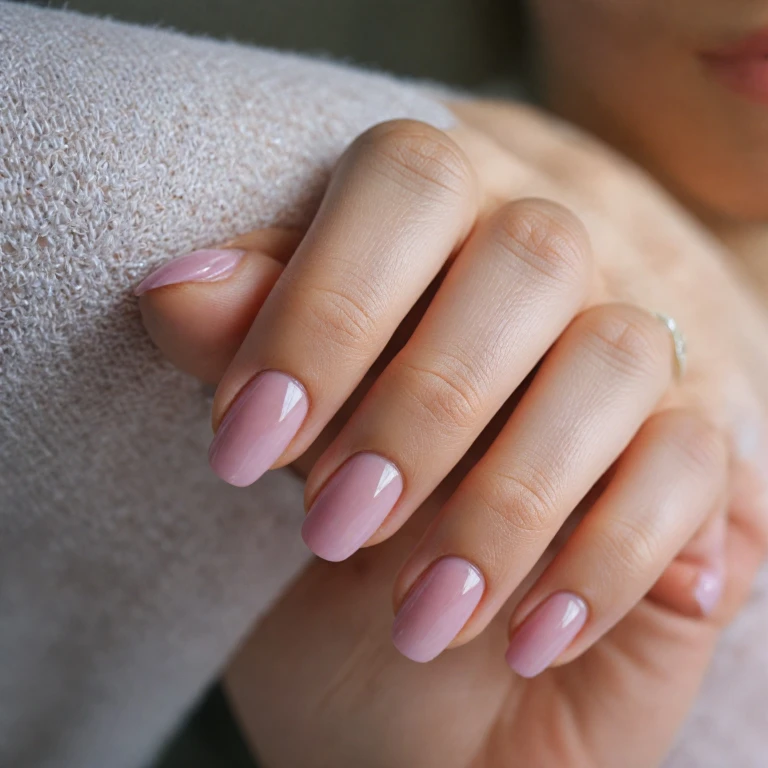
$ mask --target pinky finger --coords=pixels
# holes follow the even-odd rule
[[[664,411],[648,420],[619,461],[612,481],[549,567],[519,605],[512,618],[507,661],[514,670],[526,677],[533,677],[557,661],[564,664],[582,654],[625,616],[649,591],[712,514],[714,506],[723,496],[726,480],[727,454],[718,432],[691,411]]]
[[[709,517],[701,528],[663,573],[648,594],[648,598],[659,605],[680,615],[694,618],[713,615],[721,601],[725,577],[725,546],[727,522],[727,503],[724,497],[714,505]]]

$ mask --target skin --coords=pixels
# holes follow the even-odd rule
[[[754,103],[724,87],[701,62],[700,54],[720,48],[768,26],[768,5],[762,0],[682,0],[670,3],[663,0],[539,0],[530,4],[540,38],[539,61],[548,104],[559,114],[609,142],[650,171],[714,227],[733,227],[736,223],[764,234],[768,215],[768,112],[763,104]]]
[[[727,589],[714,615],[704,618],[692,598],[697,573],[718,552],[717,538],[702,532],[670,554],[625,614],[577,641],[559,662],[578,657],[571,665],[554,667],[528,683],[503,671],[504,629],[536,596],[559,571],[555,566],[545,569],[564,542],[556,540],[485,632],[461,651],[420,669],[398,657],[387,640],[388,609],[382,598],[403,556],[481,457],[499,426],[498,421],[424,504],[408,528],[385,547],[372,548],[334,569],[315,564],[262,625],[230,668],[227,680],[245,728],[270,765],[364,764],[367,754],[382,754],[382,765],[480,765],[494,765],[514,754],[539,753],[543,739],[538,729],[543,721],[564,737],[549,740],[548,764],[610,765],[625,757],[630,737],[637,766],[653,765],[666,750],[695,693],[718,634],[747,595],[750,581],[763,555],[767,536],[763,481],[749,457],[732,456],[731,477],[741,492],[702,514],[730,512],[725,534]],[[674,387],[647,427],[656,430],[675,405],[694,403],[728,428],[731,402],[748,403],[743,387],[764,377],[765,320],[747,293],[722,266],[719,247],[646,181],[624,169],[617,175],[613,157],[591,142],[574,138],[530,111],[479,104],[462,115],[466,123],[496,127],[500,135],[516,137],[504,150],[471,132],[460,136],[494,199],[507,199],[518,189],[565,203],[590,223],[600,288],[591,301],[600,307],[607,298],[665,306],[674,301],[691,339],[702,339],[684,382]],[[216,283],[173,286],[150,292],[141,301],[145,322],[156,341],[178,365],[209,381],[219,381],[298,240],[292,233],[261,232],[232,243],[249,254],[232,278]],[[688,411],[677,411],[663,442],[682,447],[683,465],[673,460],[667,493],[689,476],[708,499],[717,498],[721,455],[710,427]],[[389,350],[344,409],[294,466],[306,474],[328,447],[393,354]],[[472,690],[472,717],[459,718],[442,691],[454,689],[467,674],[478,683]],[[625,563],[602,558],[600,574],[623,587],[630,585]],[[664,702],[652,727],[637,733],[631,722],[655,699]],[[674,255],[676,263],[658,260],[655,273],[645,255],[645,239],[651,230],[661,253]],[[702,277],[695,298],[673,276],[695,268]],[[542,162],[535,172],[511,174],[517,153]],[[453,723],[463,748],[440,740],[443,719]],[[701,308],[726,303],[731,325]],[[402,327],[395,348],[409,338],[421,308]],[[307,737],[299,742],[288,737],[284,722],[296,724]],[[574,734],[567,726],[572,710],[586,718]],[[358,696],[372,685],[378,693],[366,708]],[[425,724],[415,712],[434,709],[436,718]],[[614,679],[616,655],[622,659],[621,675]],[[607,698],[588,696],[592,690],[604,690]],[[557,177],[548,172],[545,159],[558,169]],[[740,418],[731,419],[735,441]],[[590,548],[584,538],[574,554]],[[580,511],[592,508],[593,494]],[[430,757],[419,749],[429,743]]]
[[[506,619],[496,620],[478,639],[423,666],[410,663],[397,654],[387,638],[390,580],[425,522],[415,518],[403,534],[338,565],[316,562],[266,618],[232,662],[225,677],[228,692],[245,734],[267,766],[382,766],[480,768],[543,766],[648,768],[660,764],[690,706],[708,666],[719,633],[746,599],[755,568],[763,554],[753,547],[752,532],[731,521],[728,550],[729,587],[716,614],[707,620],[693,619],[652,598],[643,599],[618,626],[575,662],[550,669],[530,681],[509,673],[501,660],[506,640]],[[437,503],[427,502],[422,515],[434,514]]]
[[[389,518],[369,544],[388,538],[419,508],[404,534],[336,569],[315,565],[263,624],[229,670],[228,683],[246,729],[271,765],[369,764],[373,754],[385,765],[530,765],[534,757],[541,765],[656,765],[693,699],[718,633],[743,603],[766,546],[765,465],[760,457],[744,454],[745,428],[763,422],[766,333],[763,311],[722,266],[732,257],[652,185],[605,150],[523,109],[480,104],[457,107],[464,125],[449,138],[475,173],[471,192],[463,195],[453,242],[465,243],[469,223],[479,221],[451,268],[459,269],[465,252],[476,266],[488,251],[481,238],[502,220],[506,232],[530,215],[547,216],[544,230],[591,259],[590,273],[556,302],[572,300],[582,316],[570,322],[488,454],[482,452],[498,434],[498,422],[445,483],[438,476]],[[642,330],[650,361],[631,403],[645,402],[628,424],[628,439],[644,423],[617,466],[580,508],[587,516],[566,543],[555,538],[564,520],[548,508],[548,525],[526,539],[519,536],[522,505],[511,505],[499,530],[478,514],[477,498],[488,498],[488,457],[510,457],[504,435],[546,434],[553,424],[536,416],[539,401],[546,416],[564,397],[555,387],[579,362],[579,324],[607,317]],[[261,354],[243,337],[277,278],[280,289],[280,266],[292,253],[291,235],[259,234],[281,240],[279,247],[262,240],[236,243],[248,251],[247,264],[222,284],[163,288],[141,299],[146,324],[159,345],[185,369],[221,384],[214,419],[217,424]],[[721,147],[699,169],[686,163],[683,141],[667,163],[653,122],[627,119],[623,129],[612,128],[642,102],[640,88],[622,95],[628,108],[612,116],[571,114],[562,94],[571,93],[566,77],[588,76],[624,47],[587,47],[591,55],[570,59],[564,36],[572,5],[544,0],[537,7],[548,59],[547,82],[561,111],[645,162],[670,187],[710,216],[730,222],[717,233],[756,242],[760,212],[738,202],[759,174],[723,150],[717,122],[706,139]],[[396,608],[429,564],[444,554],[461,554],[479,565],[488,582],[483,601],[455,643],[459,645],[489,629],[460,652],[417,671],[392,654],[380,634],[382,589],[427,522],[431,524],[395,581]],[[506,619],[511,637],[542,598],[563,588],[588,596],[589,623],[554,667],[530,682],[501,674],[498,666]],[[398,403],[364,394],[392,370],[387,353],[333,422],[333,407],[284,453],[280,464],[296,459],[298,471],[308,471],[309,500],[359,440],[353,406],[361,402],[366,424]],[[648,491],[632,489],[647,456],[661,497],[679,495],[675,529],[663,528],[664,515],[647,517],[635,534],[649,536],[642,560],[626,559],[638,541],[604,545],[619,511]],[[600,2],[583,1],[582,12],[602,33],[634,31],[626,41],[648,54],[648,38],[637,29],[674,30],[676,14],[649,3],[628,3],[625,15]],[[672,387],[663,336],[630,306],[672,307],[696,352],[686,379]],[[727,587],[717,609],[706,619],[691,599],[698,572],[714,563],[723,564]],[[588,470],[582,465],[562,507],[567,513],[624,450],[618,443]],[[201,340],[185,321],[206,302],[225,308]],[[540,196],[568,207],[565,212],[537,203],[509,208],[505,201]],[[586,437],[590,445],[603,445],[616,432],[614,421]],[[327,218],[306,250],[320,252],[333,227]],[[642,124],[647,155],[621,135]],[[407,356],[419,311],[400,327]],[[612,103],[611,79],[596,81],[598,96]],[[413,126],[396,126],[402,147],[413,141]],[[720,161],[732,171],[714,191],[706,179],[720,176]],[[298,743],[286,737],[286,721],[307,736]],[[349,161],[337,174],[339,189],[349,184]],[[466,688],[470,678],[469,701],[440,693]],[[586,223],[592,246],[581,243],[577,220]],[[691,296],[684,277],[697,274],[697,295]],[[438,738],[442,722],[451,722],[452,739]],[[371,161],[352,150],[352,170]],[[373,686],[378,694],[372,700],[359,694]],[[205,345],[220,350],[214,365]],[[680,72],[679,87],[695,89]],[[491,416],[474,420],[481,432]],[[461,454],[471,441],[454,440]],[[263,318],[258,336],[270,338]],[[303,277],[293,266],[293,285]],[[504,498],[508,486],[492,490]]]

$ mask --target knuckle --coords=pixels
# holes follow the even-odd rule
[[[558,505],[558,493],[554,483],[546,472],[531,465],[518,466],[512,473],[497,469],[487,475],[483,497],[483,505],[495,516],[503,518],[507,527],[528,535],[537,535],[550,531],[555,522]]]
[[[361,137],[358,150],[370,153],[371,161],[378,170],[420,196],[439,199],[465,197],[472,182],[473,172],[465,155],[447,134],[427,124],[415,121],[399,120],[377,125]]]
[[[657,436],[669,445],[673,452],[677,461],[689,471],[712,483],[723,477],[727,469],[728,461],[728,451],[723,434],[701,414],[693,410],[679,409],[660,413],[653,417],[649,429],[658,430]]]
[[[596,550],[607,553],[606,562],[613,564],[613,569],[619,572],[622,578],[640,577],[652,569],[663,549],[657,530],[626,517],[614,516],[606,521],[597,542]]]
[[[483,395],[469,369],[456,362],[450,362],[450,358],[443,358],[438,362],[434,362],[430,365],[422,365],[405,361],[399,361],[400,374],[405,379],[404,390],[409,393],[422,415],[426,417],[432,430],[437,426],[444,432],[447,426],[450,431],[466,432],[473,430],[482,407]]]
[[[516,201],[503,206],[498,212],[491,228],[495,240],[503,251],[523,261],[532,269],[550,281],[586,289],[591,271],[591,249],[587,232],[580,220],[565,208],[554,202],[533,199]]]
[[[309,316],[307,323],[324,343],[329,343],[347,350],[358,350],[366,345],[375,334],[376,320],[364,300],[332,288],[314,286],[309,291],[310,295],[305,295],[302,303]]]
[[[627,305],[605,305],[586,311],[581,320],[585,343],[607,365],[622,375],[636,377],[657,375],[662,372],[671,371],[671,341],[667,331],[657,319],[640,309]]]

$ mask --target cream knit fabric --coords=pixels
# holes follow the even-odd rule
[[[0,2],[0,766],[18,768],[136,768],[147,758],[207,682],[214,677],[249,626],[305,563],[306,554],[297,532],[302,513],[300,485],[287,474],[273,473],[251,489],[238,490],[217,482],[205,465],[210,406],[197,383],[177,373],[159,357],[142,331],[131,287],[150,270],[172,256],[267,224],[302,224],[311,213],[331,165],[349,140],[374,122],[401,115],[447,124],[448,113],[406,84],[301,58]],[[677,768],[763,767],[768,764],[768,602],[765,578],[752,610],[734,627],[682,745],[671,762]]]
[[[380,120],[407,116],[447,125],[451,116],[416,89],[390,79],[296,57],[0,2],[0,561],[0,765],[4,768],[136,768],[217,672],[256,617],[304,564],[307,554],[297,530],[303,515],[300,486],[290,475],[273,474],[251,489],[237,490],[217,481],[206,465],[210,406],[199,385],[166,365],[144,334],[131,288],[154,267],[181,253],[266,224],[302,224],[310,214],[332,163],[356,134]]]

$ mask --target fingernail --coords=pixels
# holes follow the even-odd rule
[[[212,282],[227,279],[234,271],[245,252],[234,250],[198,250],[177,258],[159,268],[144,279],[135,289],[135,295],[139,296],[147,292],[164,286],[188,282]]]
[[[405,656],[413,661],[424,662],[432,660],[444,650],[462,629],[481,600],[485,587],[485,581],[479,570],[467,561],[457,557],[445,557],[436,562],[411,591],[402,605],[395,618],[392,635],[394,645]]]
[[[308,410],[308,401],[305,391],[295,379],[276,371],[267,371],[257,376],[243,389],[222,420],[209,449],[209,463],[216,474],[228,483],[240,487],[250,485],[265,473],[282,454],[302,425]]]
[[[694,592],[694,596],[699,605],[704,616],[710,615],[718,605],[723,591],[724,583],[724,576],[722,567],[706,568],[700,574]]]
[[[302,528],[302,537],[309,548],[322,559],[336,562],[346,559],[361,547],[375,532],[393,508],[402,492],[403,486],[402,476],[394,464],[374,453],[359,453],[351,458],[332,476],[311,506]]]
[[[586,622],[588,613],[587,606],[583,599],[572,593],[560,592],[551,596],[532,612],[514,634],[506,653],[506,660],[510,667],[521,676],[528,678],[538,675],[560,656],[580,631]]]

